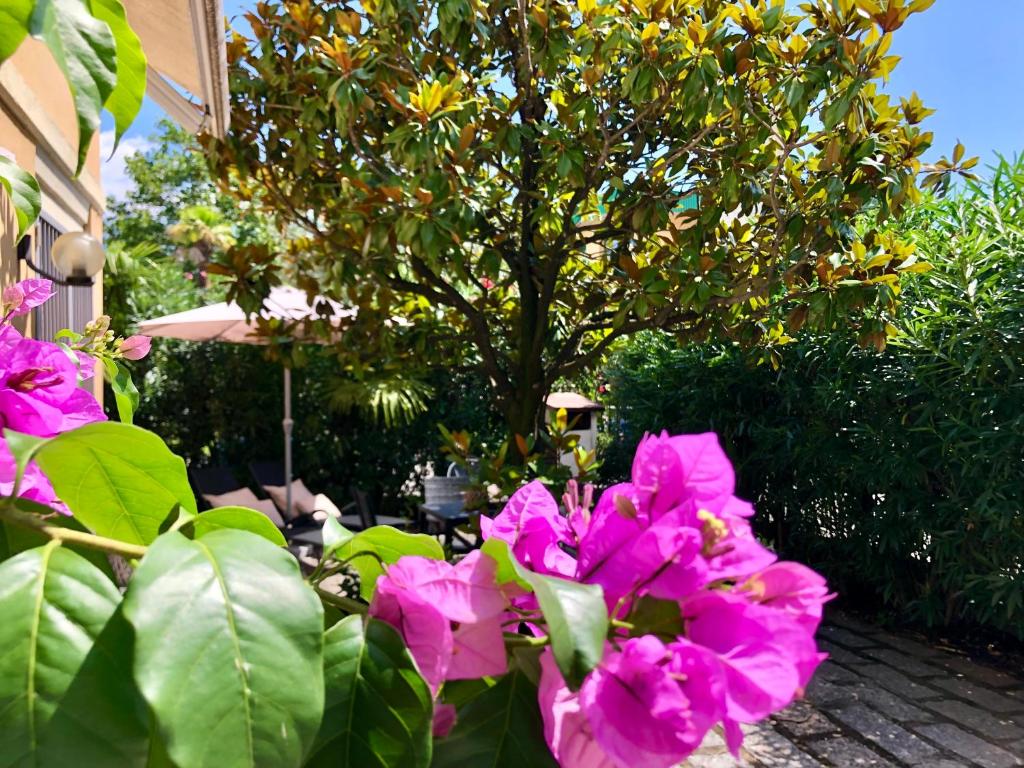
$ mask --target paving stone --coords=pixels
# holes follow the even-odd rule
[[[837,711],[833,714],[846,725],[854,730],[861,736],[873,742],[897,759],[912,765],[922,765],[938,757],[938,751],[933,747],[882,715],[861,704],[855,704]]]
[[[817,707],[826,708],[841,706],[849,701],[851,686],[840,685],[830,682],[826,678],[816,675],[806,689],[805,698],[808,702]]]
[[[872,658],[890,665],[902,672],[913,677],[931,677],[948,674],[945,670],[922,662],[897,650],[881,648],[862,650],[863,654]]]
[[[943,699],[925,703],[928,707],[945,716],[954,722],[990,738],[1007,740],[1020,738],[1024,738],[1024,729],[1008,719],[994,715],[978,707],[953,699]]]
[[[929,645],[904,637],[884,632],[876,632],[872,637],[878,641],[918,658],[927,658],[940,656],[943,652]]]
[[[925,686],[913,681],[904,675],[890,667],[882,664],[860,665],[855,668],[858,673],[873,680],[882,687],[900,696],[917,701],[938,697],[940,693],[934,689]]]
[[[900,723],[915,722],[931,722],[934,718],[930,713],[914,705],[873,683],[866,683],[854,688],[856,698],[863,701],[875,709]]]
[[[1010,752],[1019,758],[1024,758],[1024,739],[1013,743],[1007,747]]]
[[[1007,713],[1024,711],[1024,701],[1005,696],[977,683],[961,677],[950,677],[931,680],[930,683],[939,687],[974,704],[996,713]]]
[[[837,733],[839,729],[836,725],[807,701],[799,701],[774,716],[776,723],[793,735],[799,738],[820,735]]]
[[[818,631],[818,636],[848,648],[857,649],[873,647],[879,645],[874,639],[855,633],[840,627],[826,624],[821,626]]]
[[[824,639],[818,639],[817,643],[820,650],[828,653],[830,659],[840,664],[848,666],[865,663],[868,659],[833,643]]]
[[[986,768],[1015,768],[1024,764],[1021,760],[1001,747],[991,744],[968,733],[955,725],[947,723],[915,726],[917,732],[969,761]]]
[[[799,748],[792,742],[769,727],[761,725],[749,730],[746,734],[742,750],[745,758],[753,765],[759,768],[824,768],[820,762]]]
[[[829,761],[832,765],[843,768],[870,766],[877,768],[887,768],[897,765],[877,754],[864,745],[849,738],[840,737],[809,743],[808,748],[817,756]]]
[[[945,655],[939,659],[944,666],[977,682],[996,688],[1014,688],[1024,686],[1024,681],[1003,671],[975,662],[964,656]]]
[[[841,667],[832,661],[826,660],[817,669],[812,680],[820,679],[825,680],[831,683],[840,684],[856,683],[861,680],[860,676],[853,672],[843,667]]]

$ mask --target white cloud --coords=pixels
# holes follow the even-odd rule
[[[122,138],[114,155],[109,156],[114,144],[114,130],[101,132],[100,140],[101,156],[101,179],[105,194],[120,200],[130,191],[132,183],[126,172],[125,159],[137,152],[145,151],[152,147],[152,143],[140,136]]]

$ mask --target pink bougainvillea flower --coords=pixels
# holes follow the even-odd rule
[[[541,657],[541,676],[538,694],[538,700],[544,724],[545,738],[550,750],[562,768],[617,768],[617,764],[602,748],[594,736],[589,720],[582,710],[579,694],[569,689],[557,667],[550,648],[546,648]]]
[[[57,345],[28,339],[21,339],[0,361],[0,425],[25,433],[43,437],[49,437],[89,423],[106,419],[102,410],[92,394],[77,386],[78,368]]]
[[[134,361],[142,359],[148,355],[150,351],[152,342],[151,338],[143,335],[134,335],[125,338],[118,348],[124,357],[126,359]]]
[[[457,711],[455,706],[435,701],[432,728],[434,738],[443,738],[448,736],[455,724],[457,719]]]
[[[455,566],[446,562],[418,556],[405,556],[390,566],[378,580],[369,613],[395,627],[403,636],[424,677],[435,691],[445,679],[470,679],[505,673],[507,664],[502,636],[501,621],[508,606],[508,600],[496,582],[496,563],[476,550]],[[459,625],[453,632],[452,621]]]
[[[666,514],[666,519],[699,531],[702,541],[701,553],[708,565],[707,582],[741,579],[763,570],[776,561],[776,555],[758,542],[746,517],[747,503],[730,496],[703,502],[691,499]]]
[[[28,279],[4,288],[0,302],[2,309],[0,319],[26,314],[34,308],[46,302],[54,293],[51,280],[46,279]]]
[[[487,676],[499,676],[508,671],[507,656],[504,645],[501,618],[493,618],[482,622],[460,625],[453,633],[453,649],[450,664],[445,676],[448,680],[467,679],[476,679]]]
[[[681,503],[691,500],[704,502],[733,494],[735,486],[735,476],[731,465],[714,433],[670,436],[663,432],[660,436],[648,435],[641,442],[636,451],[632,471],[632,480],[640,495],[640,501],[649,511],[653,520]]]
[[[627,640],[620,651],[608,650],[600,665],[586,678],[580,690],[580,700],[594,736],[605,752],[623,768],[641,765],[651,768],[670,768],[677,765],[697,748],[722,711],[718,668],[713,658],[695,647],[688,646],[675,654],[656,637],[650,635]],[[678,662],[691,673],[685,678],[673,668],[673,657],[685,652],[687,657]]]
[[[481,517],[481,531],[484,539],[497,538],[506,541],[518,561],[535,572],[571,576],[576,570],[575,559],[561,548],[560,544],[571,546],[575,544],[569,523],[559,511],[557,503],[540,481],[533,481],[515,492],[499,515],[492,520],[485,516]]]
[[[784,612],[751,602],[743,596],[719,591],[705,591],[683,602],[681,606],[687,629],[687,639],[717,654],[725,675],[726,718],[743,724],[756,722],[787,706],[802,693],[813,672],[826,655],[818,653],[812,634]]]
[[[682,526],[669,515],[644,528],[644,515],[633,516],[620,494],[618,507],[628,510],[624,516],[617,508],[599,505],[600,517],[596,510],[592,524],[579,547],[579,580],[602,585],[608,609],[614,608],[621,599],[631,594],[637,597],[645,595],[668,599],[680,599],[701,588],[707,581],[707,565],[701,557],[702,540],[698,530]]]
[[[401,634],[422,675],[433,691],[437,692],[447,673],[452,654],[453,640],[450,622],[435,606],[418,596],[415,591],[392,581],[385,575],[378,579],[375,592],[368,612],[370,616],[388,623]]]
[[[18,497],[46,505],[63,514],[70,515],[70,510],[58,498],[48,479],[34,462],[30,462],[27,467],[18,490]],[[13,456],[10,452],[4,439],[0,436],[0,496],[11,496],[14,492],[14,482],[16,475],[16,463]]]
[[[823,605],[834,596],[830,594],[824,577],[804,565],[793,562],[777,562],[736,587],[736,591],[759,603],[782,611],[799,623],[807,633],[813,635],[821,621]]]

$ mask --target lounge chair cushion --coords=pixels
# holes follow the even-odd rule
[[[316,497],[305,485],[301,479],[293,480],[291,485],[292,493],[292,508],[287,510],[287,486],[264,485],[263,487],[287,521],[291,522],[301,515],[311,513],[316,507]]]
[[[313,519],[319,522],[325,521],[329,515],[339,520],[342,516],[342,511],[335,505],[331,499],[324,494],[315,494],[312,504],[306,503],[295,503],[302,514],[312,515]]]
[[[243,488],[224,494],[217,495],[204,493],[203,497],[212,508],[231,506],[239,506],[248,508],[264,513],[278,528],[284,528],[286,524],[271,499],[259,499],[249,488]]]

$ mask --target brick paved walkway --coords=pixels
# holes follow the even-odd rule
[[[742,765],[763,768],[858,768],[866,765],[878,768],[1011,768],[1024,765],[1024,678],[862,624],[840,614],[834,614],[819,632],[820,644],[831,656],[819,669],[805,699],[747,734]],[[735,768],[736,764],[714,733],[687,764],[687,768]]]

